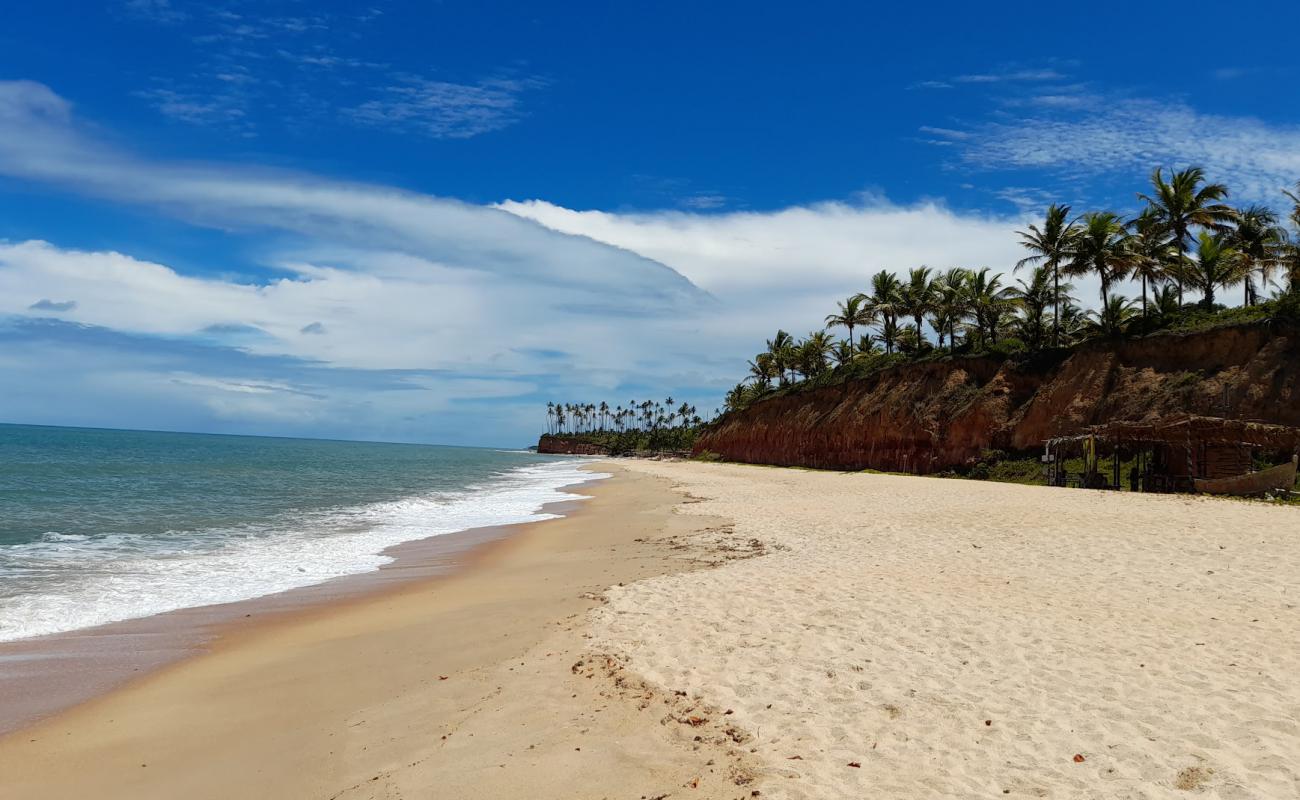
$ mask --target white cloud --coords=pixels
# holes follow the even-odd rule
[[[1196,164],[1205,167],[1210,179],[1227,183],[1238,200],[1278,202],[1281,189],[1294,184],[1300,174],[1300,126],[1271,124],[1249,117],[1231,117],[1199,113],[1186,104],[1135,99],[1112,99],[1105,103],[1089,104],[1089,110],[1067,116],[1028,116],[1010,121],[984,125],[977,129],[965,155],[968,162],[986,168],[1055,169],[1070,175],[1125,173],[1143,177],[1156,166]]]
[[[1064,74],[1052,69],[1015,69],[998,72],[967,74],[957,76],[950,80],[960,83],[984,83],[1023,82],[1034,82],[1060,80],[1066,78]]]
[[[867,288],[871,273],[923,265],[1009,268],[1023,254],[1015,241],[1021,217],[958,213],[935,201],[902,206],[874,197],[766,211],[619,213],[571,210],[538,199],[483,207],[389,188],[237,166],[166,163],[121,152],[84,133],[67,103],[39,83],[0,83],[0,173],[171,214],[259,243],[269,231],[277,242],[265,259],[278,272],[258,280],[222,278],[220,263],[202,277],[121,253],[77,251],[42,241],[0,243],[0,313],[31,320],[57,313],[69,330],[114,332],[133,337],[123,348],[144,353],[150,341],[220,345],[228,350],[141,355],[112,371],[93,370],[95,397],[113,395],[156,416],[161,402],[195,403],[203,415],[178,418],[177,427],[243,419],[254,433],[300,420],[299,433],[465,441],[467,420],[484,416],[515,437],[533,429],[538,399],[625,399],[636,392],[691,391],[702,407],[743,374],[743,363],[778,326],[801,334],[819,327],[838,299]],[[64,376],[100,360],[83,353],[69,355],[57,336],[43,360],[67,365]],[[13,419],[39,413],[52,391],[11,412]],[[38,363],[23,363],[6,374],[39,375]],[[1078,292],[1087,301],[1096,292],[1085,283]],[[152,386],[147,403],[138,386]]]
[[[958,214],[935,202],[903,207],[878,198],[856,203],[828,202],[767,212],[738,212],[705,215],[671,211],[623,214],[601,211],[574,211],[540,200],[503,202],[499,207],[566,233],[578,234],[630,250],[670,265],[702,287],[725,299],[777,289],[831,295],[862,290],[871,274],[881,269],[900,271],[925,264],[937,267],[985,265],[1008,268],[1018,257],[1014,231],[1023,221],[1015,218]]]
[[[467,138],[501,129],[514,123],[521,117],[520,98],[523,92],[541,85],[537,80],[493,79],[467,84],[431,80],[410,76],[400,83],[384,88],[380,97],[365,102],[344,112],[354,120],[363,124],[398,130],[410,130],[435,138]]]

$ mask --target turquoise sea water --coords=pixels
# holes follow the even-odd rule
[[[401,542],[475,527],[535,520],[542,504],[570,498],[558,489],[589,478],[576,461],[522,452],[428,446],[5,425],[0,425],[0,640],[58,632],[185,607],[245,599],[375,568],[387,560],[379,551]]]

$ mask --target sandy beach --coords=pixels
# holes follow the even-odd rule
[[[670,478],[697,499],[681,512],[731,518],[737,537],[761,539],[769,554],[706,572],[654,579],[612,589],[595,625],[597,641],[651,681],[730,707],[761,758],[763,797],[1294,798],[1300,795],[1300,514],[1295,508],[1182,496],[1139,495],[966,481],[722,465],[642,463],[634,470]]]
[[[454,576],[423,579],[229,631],[201,654],[0,740],[5,798],[335,798],[476,797],[499,798],[830,797],[1285,798],[1300,792],[1300,513],[1264,504],[867,474],[847,474],[715,464],[623,461],[570,517],[533,524],[483,548],[471,567]]]

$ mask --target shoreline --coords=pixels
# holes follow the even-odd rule
[[[204,654],[216,643],[253,625],[268,624],[323,607],[374,597],[416,581],[436,580],[470,568],[497,542],[520,534],[527,526],[576,513],[588,499],[586,492],[605,479],[593,477],[557,488],[572,498],[544,504],[534,513],[546,517],[513,524],[476,527],[407,541],[385,547],[379,554],[394,559],[372,570],[338,576],[325,581],[231,602],[189,607],[69,631],[0,642],[0,740],[53,716],[144,679],[187,660]]]
[[[453,796],[487,797],[556,796],[593,796],[662,796],[689,785],[695,797],[737,797],[752,778],[744,755],[724,733],[720,711],[715,724],[685,723],[706,706],[638,682],[609,656],[590,650],[587,612],[602,605],[606,588],[709,565],[681,543],[705,524],[676,514],[683,497],[668,481],[601,464],[616,476],[588,489],[591,498],[562,518],[529,523],[476,549],[473,563],[451,574],[395,583],[386,590],[237,624],[202,652],[0,738],[0,765],[9,798],[50,798],[293,797],[370,798],[426,795],[432,786]]]

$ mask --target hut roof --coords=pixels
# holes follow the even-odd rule
[[[1293,450],[1300,447],[1300,428],[1254,421],[1191,415],[1147,421],[1114,421],[1086,428],[1084,432],[1075,436],[1061,437],[1053,441],[1065,441],[1083,438],[1090,435],[1111,441],[1183,444],[1190,442],[1197,443],[1241,445]]]

